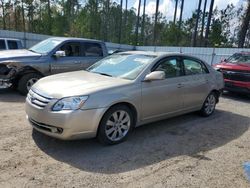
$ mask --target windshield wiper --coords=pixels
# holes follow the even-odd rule
[[[35,51],[33,51],[35,50],[27,49],[30,51],[35,53],[39,53]]]
[[[95,73],[100,74],[105,76],[114,77],[111,75],[106,73],[98,72],[92,72]]]

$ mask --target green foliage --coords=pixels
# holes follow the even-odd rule
[[[119,42],[120,22],[122,19],[121,38],[120,43],[134,44],[136,36],[135,35],[137,15],[137,10],[133,8],[126,10],[121,8],[117,1],[109,0],[0,0],[0,28],[5,29],[30,32],[60,36],[71,36],[97,39],[112,42]],[[142,19],[143,15],[140,15],[138,33],[138,45],[152,45],[155,30],[155,45],[182,46],[190,46],[195,27],[195,22],[197,14],[197,10],[195,10],[190,18],[187,18],[179,23],[178,16],[175,23],[171,20],[167,20],[162,13],[158,13],[157,23],[154,24],[155,15],[145,15],[145,21],[142,25]],[[237,38],[244,10],[242,7],[237,8],[232,5],[228,5],[225,9],[221,10],[216,9],[213,13],[213,19],[210,27],[209,46],[230,47],[237,45]],[[205,22],[202,23],[203,12],[200,12],[199,21],[197,29],[197,45],[203,46],[204,40],[201,32],[202,24],[206,24],[208,13],[205,11]],[[24,13],[24,21],[23,18],[23,11]]]

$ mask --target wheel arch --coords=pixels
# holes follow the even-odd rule
[[[219,102],[219,98],[221,94],[221,91],[214,89],[210,92],[212,93],[215,93],[216,97],[216,103],[218,103]]]
[[[42,77],[44,76],[41,72],[34,68],[30,66],[26,66],[22,68],[17,72],[17,73],[15,77],[14,82],[15,83],[17,84],[18,82],[21,78],[23,76],[30,73],[34,73],[38,74]]]
[[[98,133],[100,125],[106,113],[112,108],[116,106],[123,105],[128,107],[131,111],[133,115],[134,126],[136,126],[136,125],[138,118],[138,112],[135,106],[135,105],[132,104],[132,103],[125,101],[127,102],[123,101],[125,102],[118,102],[114,103],[108,107],[105,111],[104,113],[103,111],[102,117],[101,117],[98,125],[97,132]]]

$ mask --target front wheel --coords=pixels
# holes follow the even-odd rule
[[[98,134],[97,137],[102,144],[108,145],[117,144],[125,140],[129,134],[134,124],[134,119],[131,111],[127,106],[121,105],[117,105],[108,110],[104,115],[99,126]]]
[[[28,74],[24,74],[26,75],[22,76],[18,83],[18,88],[17,88],[19,92],[23,95],[26,95],[30,89],[41,77],[39,74],[34,73],[30,73]]]
[[[206,99],[203,105],[201,111],[200,109],[200,114],[203,116],[207,117],[211,115],[215,110],[216,104],[216,100],[217,102],[216,96],[214,92],[213,92],[209,94]]]

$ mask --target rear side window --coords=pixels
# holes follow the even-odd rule
[[[0,50],[5,50],[6,48],[5,41],[4,40],[0,40]]]
[[[101,45],[97,43],[84,43],[83,46],[84,51],[84,55],[88,57],[99,57],[103,56],[103,53]]]
[[[190,59],[183,59],[185,74],[186,75],[192,75],[203,74],[208,73],[208,71],[204,64],[194,60]]]
[[[18,49],[18,46],[17,41],[9,40],[7,41],[9,49]]]

